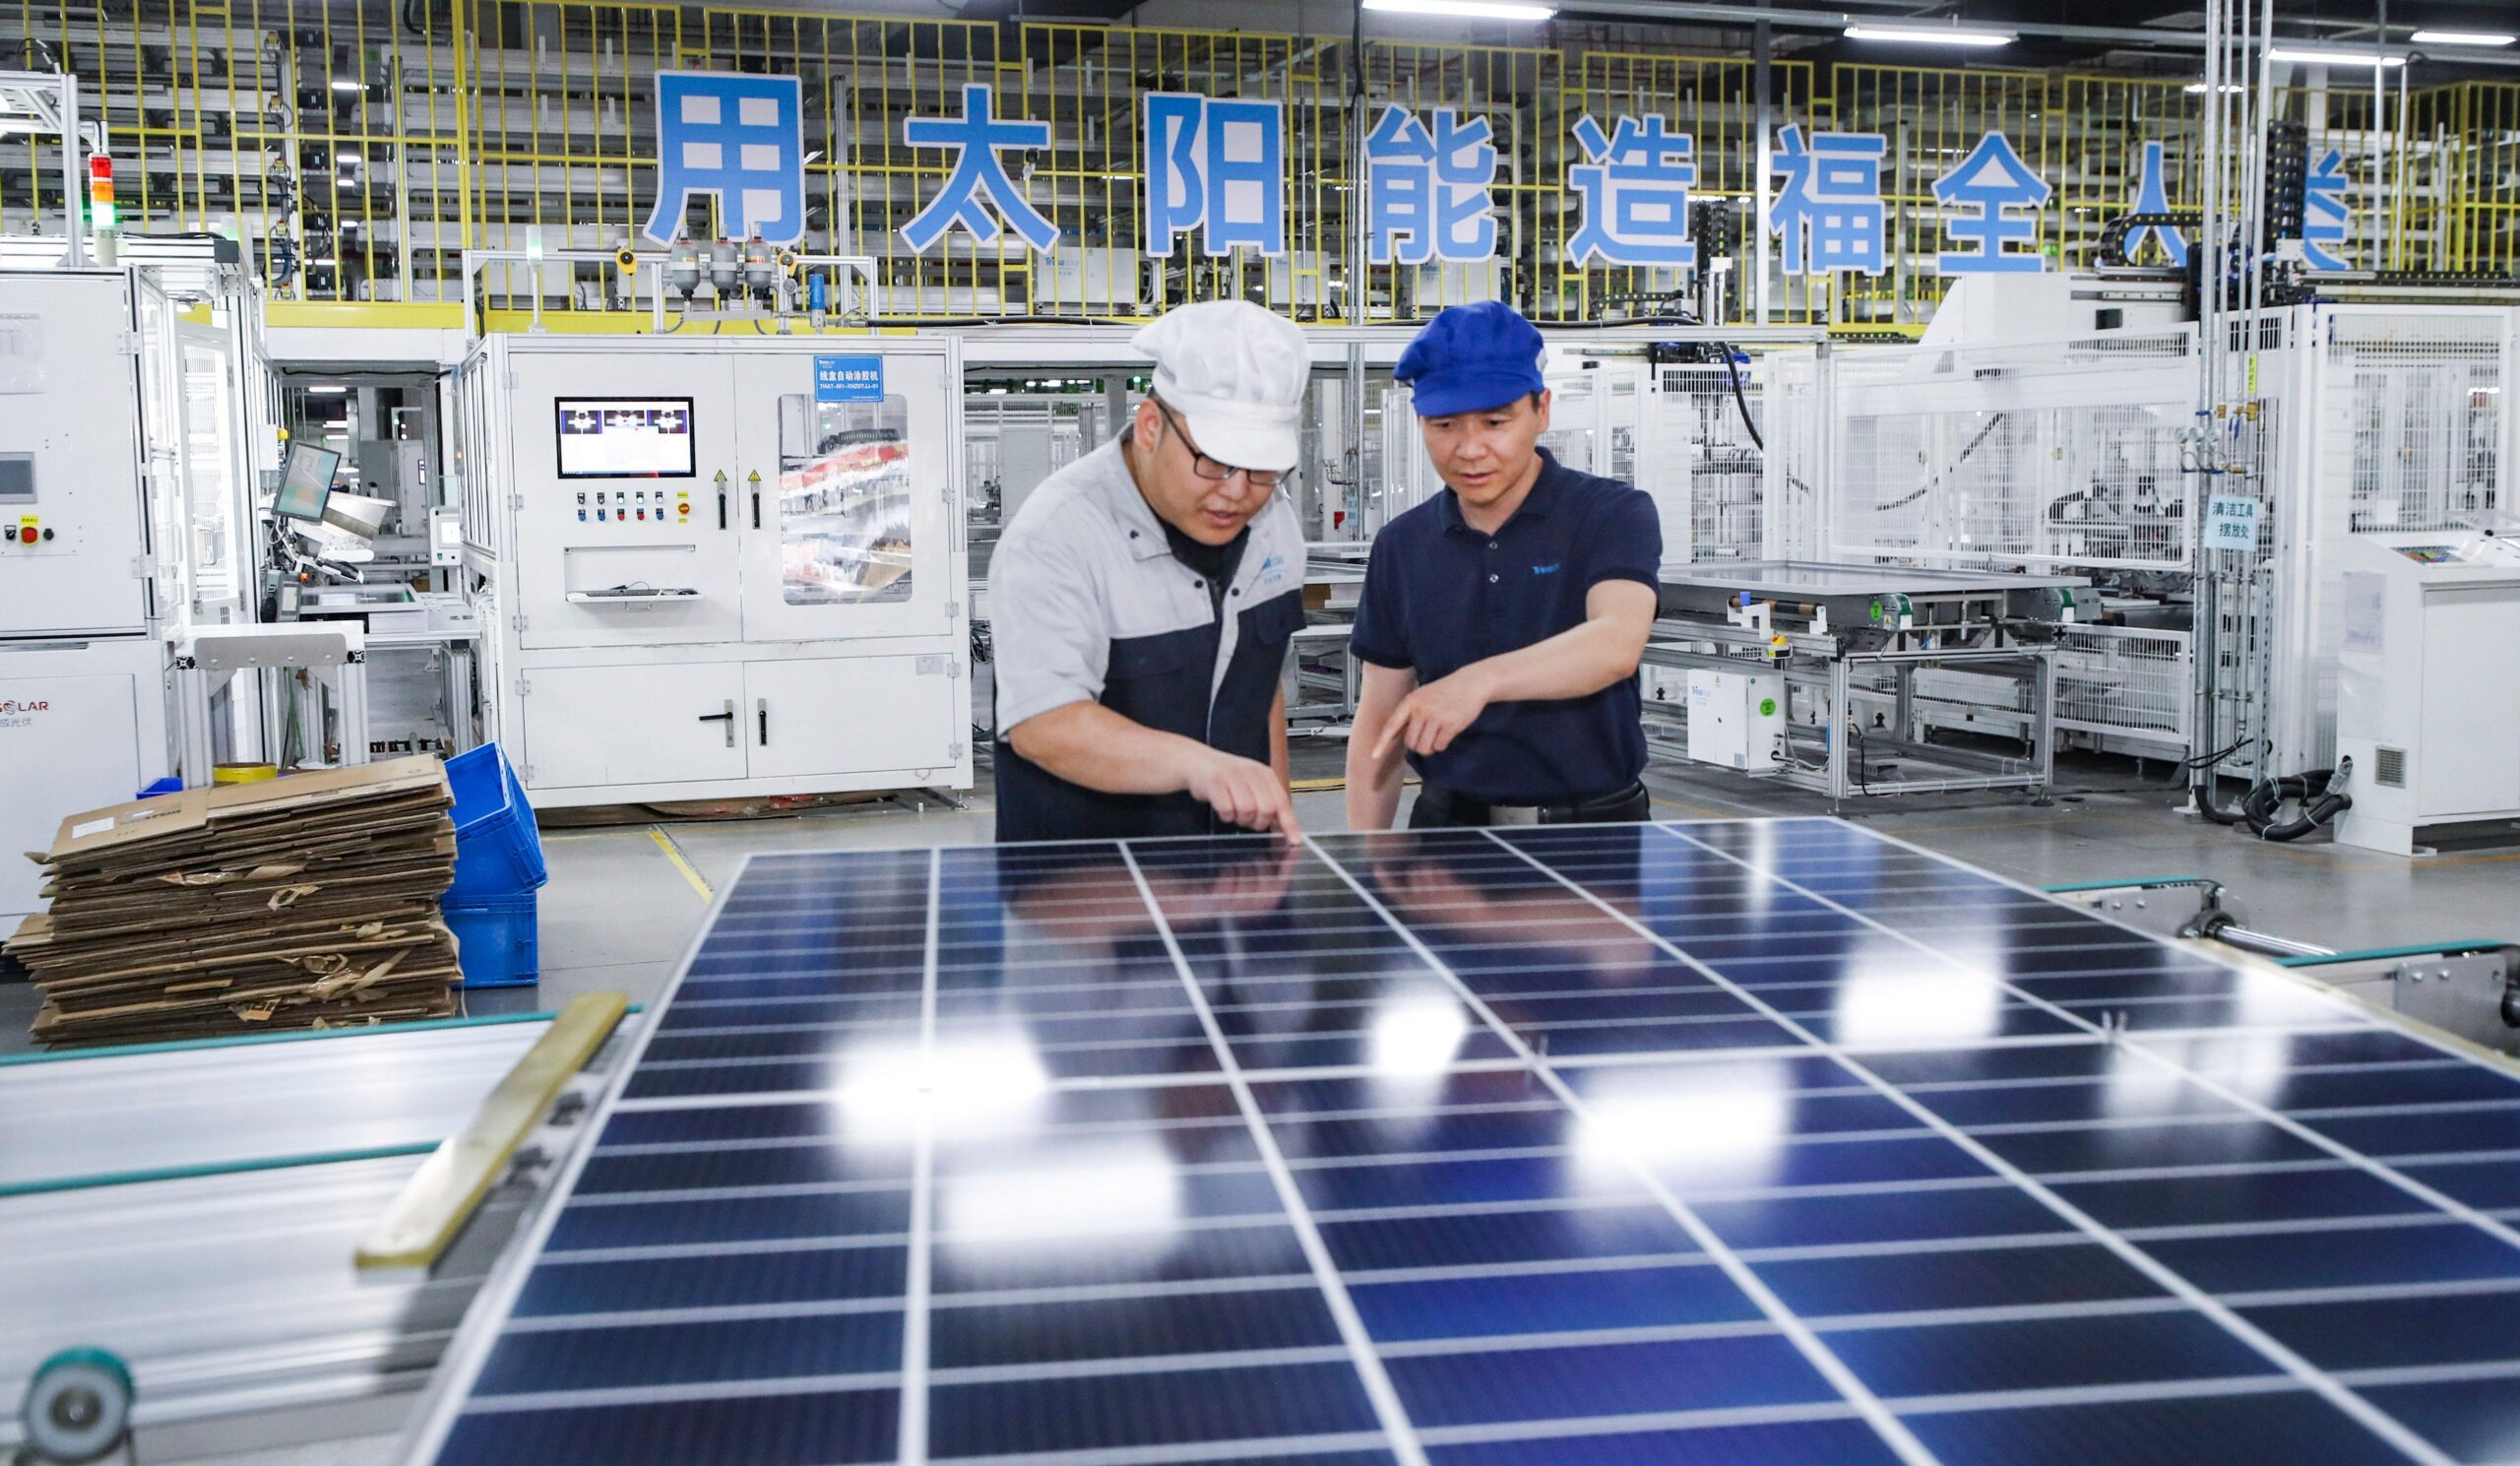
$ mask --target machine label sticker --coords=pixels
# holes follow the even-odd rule
[[[849,403],[881,402],[885,398],[883,358],[875,355],[817,355],[814,359],[815,398],[818,403]]]
[[[2386,578],[2378,573],[2363,571],[2348,571],[2342,577],[2342,649],[2347,652],[2370,655],[2384,655],[2386,644]]]
[[[2213,495],[2210,500],[2205,527],[2205,546],[2209,549],[2234,550],[2254,550],[2258,542],[2257,525],[2259,506],[2254,498],[2236,495]]]
[[[111,829],[115,822],[111,815],[103,818],[82,822],[72,826],[70,832],[72,839],[83,838]]]

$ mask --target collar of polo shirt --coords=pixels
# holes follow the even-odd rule
[[[1129,537],[1129,548],[1134,559],[1142,561],[1168,555],[1172,552],[1162,523],[1137,481],[1137,468],[1125,434],[1113,440],[1111,446],[1120,458],[1126,490],[1112,492],[1113,507]]]

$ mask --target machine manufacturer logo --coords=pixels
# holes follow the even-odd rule
[[[48,699],[0,699],[0,729],[32,727],[34,715],[49,712]]]

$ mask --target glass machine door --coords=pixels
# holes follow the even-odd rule
[[[949,442],[946,370],[939,355],[784,354],[739,360],[737,394],[742,451],[744,628],[749,641],[934,635],[951,630],[952,559],[958,544],[948,499],[959,446]]]

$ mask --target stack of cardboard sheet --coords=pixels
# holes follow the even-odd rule
[[[50,911],[27,919],[5,949],[29,968],[45,1000],[32,1028],[36,1040],[53,1046],[139,1042],[447,1016],[455,1009],[448,986],[459,978],[456,943],[440,918],[438,900],[451,881],[456,847],[449,787],[437,759],[413,757],[241,786],[190,791],[69,817],[44,856]]]

